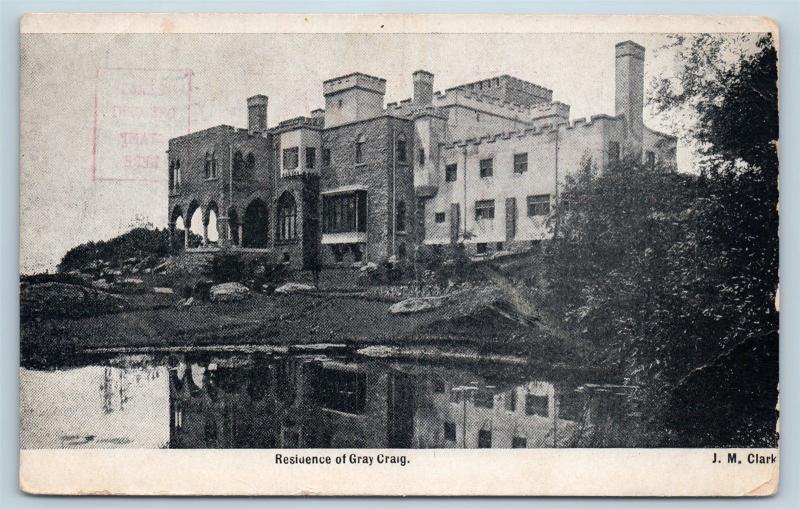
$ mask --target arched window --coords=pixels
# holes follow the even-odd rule
[[[170,161],[169,170],[169,186],[170,190],[175,190],[179,189],[181,181],[180,168],[180,158]]]
[[[292,194],[287,191],[282,194],[278,201],[277,214],[277,240],[295,240],[297,237],[296,223],[297,219],[297,208],[295,200]]]
[[[404,201],[400,201],[397,205],[396,212],[396,227],[397,231],[404,232],[406,228],[406,206]]]
[[[217,178],[217,157],[215,152],[211,152],[211,174],[210,178],[213,179]]]
[[[360,164],[364,162],[364,156],[365,136],[362,134],[358,136],[355,145],[355,163]]]
[[[234,180],[243,180],[244,163],[244,159],[241,152],[237,150],[233,156],[233,168],[232,168]]]
[[[208,151],[205,153],[204,170],[204,179],[208,179],[212,178],[211,167],[211,156]]]
[[[405,136],[401,133],[396,140],[396,153],[397,161],[403,163],[407,162],[407,145]]]

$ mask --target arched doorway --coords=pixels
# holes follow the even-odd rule
[[[185,235],[184,231],[185,227],[183,216],[183,212],[180,206],[176,205],[170,214],[169,222],[170,234],[170,245],[173,250],[178,250],[185,247]]]
[[[197,201],[192,201],[187,209],[184,221],[186,226],[189,230],[188,240],[189,240],[187,247],[197,247],[201,244],[203,233],[203,215],[201,210]]]
[[[217,221],[219,213],[218,207],[216,203],[212,201],[208,204],[206,215],[206,221],[207,225],[206,232],[206,239],[208,244],[217,244],[219,239],[218,225],[218,221]]]
[[[265,248],[268,246],[269,232],[269,218],[267,205],[261,199],[254,199],[247,207],[244,215],[243,234],[242,243],[243,247],[256,248]]]

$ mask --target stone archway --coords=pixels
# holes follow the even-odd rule
[[[186,234],[185,247],[197,247],[201,244],[203,237],[203,214],[201,209],[197,200],[192,200],[186,210],[186,214],[184,218],[184,222],[187,233]]]
[[[216,244],[219,242],[220,238],[218,227],[219,209],[215,201],[211,201],[206,208],[204,219],[204,240],[206,245],[211,244]]]
[[[268,247],[269,235],[269,217],[268,208],[265,202],[260,199],[256,198],[247,206],[244,214],[242,244],[243,247],[254,248],[264,248]]]

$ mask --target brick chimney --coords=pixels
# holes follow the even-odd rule
[[[248,113],[248,131],[252,134],[259,134],[265,132],[267,129],[267,120],[268,96],[262,95],[255,95],[247,99]]]
[[[413,102],[414,106],[419,108],[431,105],[433,97],[433,87],[434,75],[428,71],[418,70],[413,73]]]
[[[631,143],[640,147],[643,134],[644,67],[645,48],[631,41],[616,43],[615,82],[616,89],[615,100],[616,115],[625,115],[628,136]]]

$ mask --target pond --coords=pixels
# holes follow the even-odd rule
[[[483,448],[628,447],[638,420],[633,404],[636,388],[598,380],[576,373],[538,373],[522,367],[490,362],[427,362],[373,358],[355,355],[185,352],[177,353],[99,357],[81,366],[58,369],[21,369],[21,447],[26,448]]]

